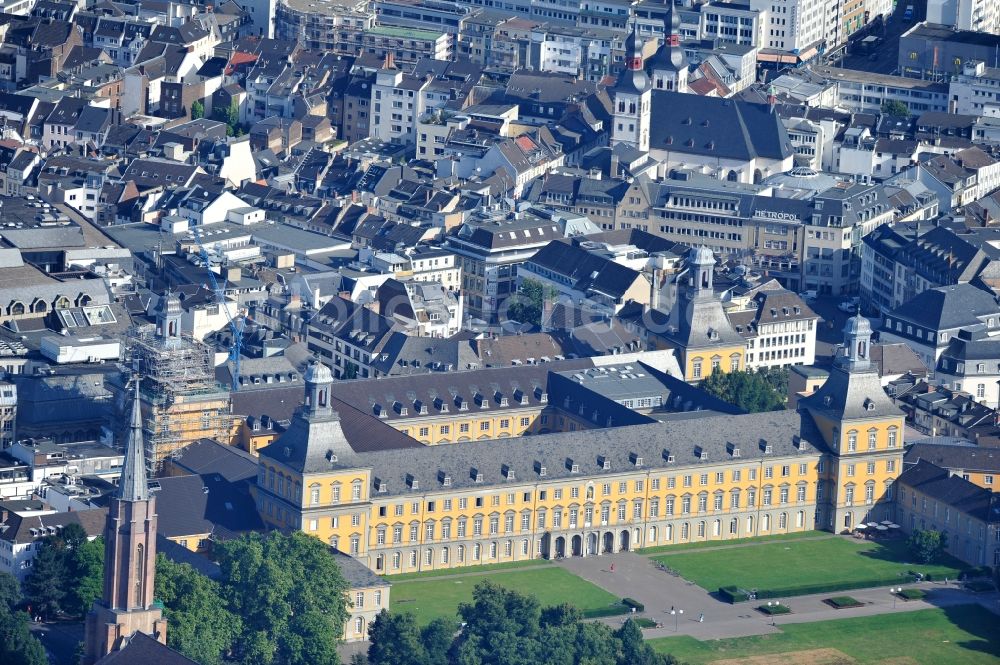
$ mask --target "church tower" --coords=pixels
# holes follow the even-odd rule
[[[683,93],[688,93],[689,64],[680,45],[680,17],[672,0],[666,0],[670,8],[664,21],[664,38],[663,45],[650,62],[653,83],[653,87],[658,90],[670,90]]]
[[[849,319],[844,329],[844,345],[838,354],[827,382],[813,394],[799,401],[804,430],[814,425],[827,448],[818,477],[816,527],[837,532],[850,531],[859,524],[894,519],[894,481],[902,471],[904,416],[883,391],[877,369],[870,359],[871,328],[868,320],[860,315]]]
[[[86,620],[84,665],[89,665],[121,647],[124,641],[136,632],[148,634],[162,644],[166,644],[166,624],[160,608],[153,604],[156,544],[156,513],[155,498],[149,490],[140,409],[139,383],[136,379],[127,444],[118,490],[110,505],[104,534],[105,544],[104,586],[101,598],[95,602]]]
[[[649,136],[651,105],[651,86],[643,66],[642,48],[633,25],[625,43],[625,67],[619,76],[613,89],[613,123],[611,141],[612,148],[619,144],[624,144],[644,152],[649,150]]]

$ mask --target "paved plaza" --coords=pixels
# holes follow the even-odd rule
[[[912,601],[894,600],[886,587],[790,597],[781,601],[790,607],[793,613],[776,617],[774,627],[771,619],[754,609],[761,601],[733,605],[718,599],[712,594],[692,583],[656,568],[649,557],[633,553],[623,552],[599,557],[577,557],[560,560],[557,565],[619,596],[632,598],[644,604],[645,610],[641,615],[661,623],[662,627],[643,630],[646,639],[679,635],[687,635],[700,639],[713,639],[765,634],[778,631],[782,624],[820,621],[977,603],[995,612],[1000,611],[1000,594],[969,594],[953,583],[931,582],[907,584],[906,588],[919,588],[928,592],[926,599]],[[824,599],[838,595],[848,595],[866,604],[862,607],[837,610],[824,603]],[[622,617],[612,617],[602,620],[610,624],[621,624]],[[670,608],[683,609],[683,614],[670,615]]]

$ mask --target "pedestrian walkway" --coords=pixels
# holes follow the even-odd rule
[[[887,587],[808,595],[779,599],[792,610],[792,614],[777,616],[773,627],[771,618],[755,610],[761,601],[733,605],[718,599],[693,583],[658,570],[646,556],[625,552],[601,557],[576,557],[562,560],[556,564],[617,596],[635,599],[646,607],[641,615],[659,623],[662,627],[645,629],[643,634],[648,638],[688,635],[700,639],[714,639],[766,634],[778,631],[782,624],[810,622],[920,610],[978,603],[995,612],[1000,612],[1000,594],[970,594],[951,584],[927,582],[907,585],[907,588],[921,588],[928,592],[927,600],[905,601],[893,598]],[[822,601],[836,595],[848,595],[863,603],[862,607],[837,610]],[[613,625],[621,623],[624,617],[611,617],[600,620]],[[684,613],[670,614],[671,607]],[[698,621],[703,612],[705,621]]]

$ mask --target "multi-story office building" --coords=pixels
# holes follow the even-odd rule
[[[747,341],[745,367],[754,369],[787,367],[793,365],[812,365],[815,361],[816,330],[819,317],[796,293],[781,288],[772,280],[731,301],[732,306],[726,312],[730,322],[736,330]]]
[[[520,209],[511,215],[500,211],[484,211],[481,217],[468,221],[447,239],[446,248],[455,254],[461,263],[463,292],[466,298],[466,308],[471,318],[490,324],[496,323],[504,310],[504,301],[517,290],[519,266],[552,240],[575,234],[587,235],[601,230],[585,217],[568,215],[541,208]]]
[[[359,10],[356,4],[333,2],[316,3],[305,0],[284,0],[277,4],[274,20],[274,33],[276,38],[297,41],[305,48],[349,55],[355,55],[361,50],[363,32],[375,26],[374,17],[367,12]]]
[[[311,368],[306,380],[307,405],[277,442],[261,450],[256,497],[261,516],[270,527],[301,529],[366,563],[377,572],[404,572],[563,556],[589,556],[639,547],[784,533],[816,528],[847,531],[860,522],[893,518],[893,481],[902,469],[903,417],[885,395],[868,358],[868,329],[864,319],[853,319],[845,331],[847,354],[839,358],[826,385],[802,403],[802,411],[667,420],[607,432],[601,429],[418,448],[381,448],[375,441],[348,441],[328,399],[333,376],[324,368]]]
[[[766,43],[764,26],[768,25],[769,8],[753,8],[749,2],[741,0],[718,0],[702,5],[700,9],[700,30],[699,35],[701,39],[758,47]]]

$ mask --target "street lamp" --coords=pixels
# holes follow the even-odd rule
[[[775,624],[775,611],[780,604],[780,602],[776,601],[768,601],[767,606],[769,609],[769,613],[771,620],[771,625],[774,626]]]
[[[671,608],[670,613],[675,619],[675,632],[678,632],[678,626],[679,616],[683,614],[683,609],[675,609]]]
[[[897,595],[902,591],[902,587],[891,587],[889,591],[892,595],[893,599],[893,609],[895,609],[898,596]]]

